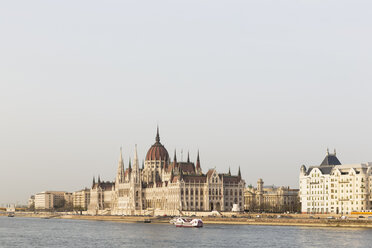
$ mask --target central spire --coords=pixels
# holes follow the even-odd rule
[[[160,143],[159,129],[159,126],[157,126],[157,132],[156,139],[156,143]]]

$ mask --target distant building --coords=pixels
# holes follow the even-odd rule
[[[75,209],[79,208],[83,210],[87,210],[90,200],[90,189],[85,188],[85,189],[79,191],[73,192],[73,206]]]
[[[196,163],[190,162],[189,155],[186,162],[178,162],[175,154],[172,163],[166,149],[160,142],[159,130],[157,132],[155,142],[148,151],[144,162],[141,169],[139,163],[136,148],[132,167],[131,160],[125,170],[121,150],[120,153],[117,173],[115,182],[101,182],[100,177],[97,182],[93,181],[88,212],[92,214],[97,213],[109,213],[117,215],[141,215],[145,214],[164,215],[178,215],[185,211],[231,211],[235,203],[237,208],[243,209],[243,196],[245,184],[241,177],[240,167],[238,174],[233,176],[231,173],[223,174],[217,173],[216,169],[210,169],[205,175],[202,172],[199,155],[199,152],[197,156]]]
[[[356,211],[370,210],[372,207],[372,163],[348,164],[342,165],[336,156],[336,151],[332,154],[327,150],[326,156],[320,165],[316,166],[311,166],[307,169],[305,165],[301,165],[299,178],[300,184],[300,198],[302,205],[302,213],[324,213],[347,214]]]
[[[29,198],[28,203],[28,208],[36,207],[35,206],[35,196],[33,195]]]
[[[35,195],[35,209],[43,209],[47,210],[55,208],[62,207],[67,203],[72,203],[72,195],[73,194],[62,191],[45,191]]]
[[[264,183],[262,179],[259,179],[257,183],[257,188],[251,187],[246,188],[244,194],[244,209],[247,211],[258,212],[262,211],[267,212],[282,212],[287,211],[296,212],[299,207],[299,200],[298,196],[299,190],[297,189],[291,189],[288,187],[280,187],[270,186],[264,187]]]
[[[54,199],[53,194],[46,192],[42,192],[35,195],[35,209],[52,209],[54,206]]]

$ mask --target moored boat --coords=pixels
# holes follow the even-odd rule
[[[174,223],[176,227],[203,227],[203,223],[201,219],[192,219],[182,218],[178,218],[175,223]]]

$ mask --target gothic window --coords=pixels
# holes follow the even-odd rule
[[[195,193],[195,195],[198,195],[198,190],[196,188]]]
[[[193,189],[191,189],[190,192],[191,195],[193,195]]]
[[[209,195],[211,195],[211,189],[209,189]]]

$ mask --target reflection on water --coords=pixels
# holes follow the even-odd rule
[[[270,226],[226,225],[207,225],[203,228],[177,228],[169,224],[135,224],[94,221],[67,220],[53,219],[16,218],[0,217],[0,247],[119,247],[245,247],[317,247],[321,248],[346,247],[371,247],[372,241],[372,229],[296,227]]]

